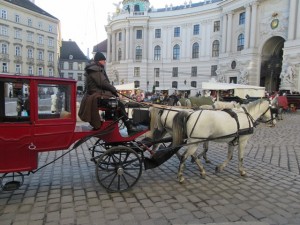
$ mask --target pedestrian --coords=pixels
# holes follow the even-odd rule
[[[97,52],[94,57],[93,62],[85,67],[85,94],[82,100],[79,111],[78,115],[82,121],[89,122],[94,129],[99,129],[101,125],[101,121],[99,113],[98,104],[98,99],[104,99],[117,98],[118,96],[116,88],[111,84],[105,70],[106,58],[101,52]],[[139,131],[138,127],[134,126],[131,120],[130,121],[126,112],[124,104],[118,100],[118,105],[120,112],[122,116],[122,120],[126,126],[129,136]]]

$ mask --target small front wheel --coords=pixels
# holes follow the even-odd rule
[[[142,164],[141,160],[139,156],[135,151],[128,147],[124,146],[117,146],[111,148],[101,155],[97,162],[96,171],[96,176],[98,181],[107,191],[112,192],[120,192],[125,191],[130,188],[134,186],[140,177],[142,172]]]

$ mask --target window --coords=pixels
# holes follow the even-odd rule
[[[180,37],[180,27],[175,27],[174,30],[174,37]]]
[[[19,46],[15,46],[15,56],[21,56],[21,47]]]
[[[180,56],[180,47],[177,43],[173,48],[173,60],[179,60]]]
[[[142,39],[142,30],[137,30],[136,33],[136,39]]]
[[[134,67],[134,77],[140,77],[140,67]]]
[[[43,50],[38,50],[38,60],[43,60],[44,58],[44,54]]]
[[[122,41],[122,33],[120,31],[118,35],[118,40],[121,41]]]
[[[136,49],[136,60],[141,60],[142,58],[142,48],[139,46],[137,46]]]
[[[236,85],[237,81],[237,77],[229,77],[229,83],[235,83]]]
[[[33,48],[28,48],[27,52],[27,56],[29,59],[33,59],[34,52]]]
[[[239,14],[239,25],[245,24],[245,12],[243,12]]]
[[[27,22],[28,26],[32,27],[32,20],[29,18]]]
[[[32,37],[34,37],[34,33],[30,32],[28,32],[27,35],[27,41],[30,42],[34,42],[34,38]]]
[[[15,15],[15,21],[16,23],[20,23],[20,16],[19,15]]]
[[[82,78],[83,74],[82,73],[78,73],[77,78],[78,76],[78,81],[82,81]]]
[[[48,40],[48,46],[50,47],[54,47],[54,39],[49,37]]]
[[[15,71],[16,74],[21,74],[21,65],[20,64],[16,64]]]
[[[201,25],[198,24],[194,25],[193,31],[193,35],[199,35],[200,31],[200,26]]]
[[[53,77],[54,76],[53,72],[53,68],[49,68],[48,71],[48,73],[49,77]]]
[[[38,91],[39,89],[37,104],[38,102],[38,119],[67,119],[71,118],[71,100],[70,95],[71,97],[71,85],[55,84],[44,84],[42,83],[38,85]],[[43,100],[46,98],[50,98],[51,100],[51,104],[45,104]],[[60,115],[63,110],[64,112],[64,116]]]
[[[212,57],[218,57],[219,55],[219,41],[217,40],[216,39],[213,43],[212,48]]]
[[[48,61],[50,62],[54,62],[54,53],[52,52],[48,52]]]
[[[220,21],[214,21],[214,32],[216,32],[220,31]]]
[[[28,66],[28,75],[33,75],[33,66]]]
[[[43,76],[43,68],[42,67],[38,67],[38,76]]]
[[[74,75],[73,73],[68,73],[68,77],[69,79],[73,79]]]
[[[2,63],[2,71],[3,73],[7,73],[8,71],[8,64],[6,63]]]
[[[196,88],[197,86],[197,82],[196,81],[192,81],[191,83],[191,87],[192,87]]]
[[[69,62],[68,66],[69,64],[69,70],[73,70],[73,62]]]
[[[42,35],[38,35],[38,44],[43,44],[44,43],[44,39],[43,41],[44,37]]]
[[[154,73],[155,77],[159,77],[160,75],[160,68],[154,68]]]
[[[134,86],[135,88],[139,88],[140,86],[140,81],[134,81]]]
[[[38,22],[38,28],[41,29],[43,28],[43,26],[42,22]]]
[[[157,45],[156,47],[155,45],[154,52],[154,60],[160,60],[161,58],[161,47]]]
[[[122,57],[122,51],[120,47],[118,50],[118,61],[121,61]]]
[[[6,20],[7,18],[7,11],[2,9],[1,12],[1,18]]]
[[[21,30],[19,29],[15,29],[15,38],[17,39],[21,39]]]
[[[53,26],[51,25],[48,26],[48,30],[51,34],[53,31]]]
[[[64,62],[60,62],[59,64],[59,68],[62,69],[64,69]]]
[[[0,35],[7,36],[8,36],[8,27],[4,25],[0,25]]]
[[[238,37],[237,51],[240,51],[244,49],[244,35],[242,34],[241,33]]]
[[[155,87],[159,87],[159,81],[155,81]]]
[[[196,77],[197,75],[197,66],[193,66],[192,68],[191,66],[191,75],[192,77]]]
[[[173,81],[172,84],[172,88],[176,88],[176,90],[178,86],[178,82],[177,81]]]
[[[199,45],[197,42],[193,44],[192,49],[192,58],[194,59],[195,58],[199,58]]]
[[[155,38],[161,38],[161,29],[155,29]]]
[[[211,68],[211,76],[217,76],[217,72],[216,74],[217,69],[217,65],[212,65]]]
[[[8,54],[8,44],[4,43],[2,43],[1,46],[1,54]]]
[[[172,70],[172,77],[178,77],[178,67],[173,67]]]

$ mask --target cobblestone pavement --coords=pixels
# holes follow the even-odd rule
[[[210,143],[208,156],[213,163],[204,165],[207,171],[206,179],[201,178],[197,167],[188,160],[184,174],[186,179],[185,184],[179,184],[176,177],[179,161],[175,156],[159,167],[152,170],[144,171],[139,181],[132,189],[122,193],[108,193],[98,184],[95,174],[95,165],[90,160],[90,152],[86,149],[91,145],[90,141],[42,170],[25,178],[25,183],[19,190],[8,192],[0,192],[0,225],[32,225],[45,224],[49,225],[80,224],[102,224],[113,225],[124,224],[132,225],[139,224],[146,225],[189,224],[256,225],[279,224],[300,225],[300,219],[300,120],[300,114],[284,114],[284,121],[279,121],[275,128],[266,127],[263,123],[256,129],[255,133],[247,145],[245,153],[245,166],[247,173],[247,177],[240,177],[237,171],[237,156],[236,151],[232,160],[222,173],[215,173],[214,167],[226,158],[226,151],[223,144]],[[47,152],[41,154],[39,164],[42,165],[61,155],[63,151],[57,152]]]

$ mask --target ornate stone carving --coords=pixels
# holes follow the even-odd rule
[[[247,69],[241,69],[240,71],[240,75],[238,77],[238,82],[239,84],[243,84],[248,85],[249,83],[249,74]]]
[[[289,85],[294,84],[294,80],[296,76],[296,72],[295,67],[294,65],[286,65],[286,66],[285,70],[281,70],[284,71],[280,74],[281,82],[282,85]]]

